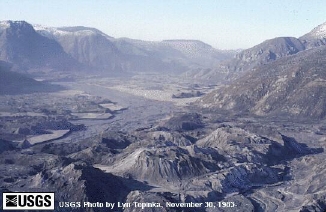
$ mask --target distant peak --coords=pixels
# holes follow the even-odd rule
[[[326,36],[326,22],[323,22],[325,23],[319,25],[316,27],[309,33],[307,34],[315,38],[325,38]]]
[[[176,43],[183,43],[194,44],[209,45],[199,40],[183,39],[171,39],[169,40],[164,40],[161,42]]]
[[[180,39],[172,39],[170,40],[164,40],[161,42],[166,43],[167,43],[171,45],[184,45],[197,47],[201,48],[205,47],[206,48],[211,48],[211,46],[210,45],[203,42],[199,40]]]
[[[184,39],[171,39],[167,40],[163,40],[163,42],[190,42],[203,43],[202,41],[198,40]]]
[[[18,21],[7,20],[3,21],[0,21],[0,26],[5,27],[20,26],[26,26],[24,25],[32,26],[25,21]]]
[[[23,31],[26,32],[33,32],[34,30],[33,26],[28,23],[25,21],[14,21],[8,20],[6,21],[0,21],[0,29],[5,30],[10,30],[17,31],[18,29]]]
[[[10,23],[7,21],[1,21],[0,24],[0,28],[9,28],[10,27]]]

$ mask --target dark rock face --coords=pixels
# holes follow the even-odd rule
[[[183,130],[187,131],[188,130],[192,130],[203,127],[203,124],[201,119],[201,115],[200,115],[196,113],[192,113],[188,114],[178,114],[174,116],[166,122],[163,126],[168,129],[179,131],[183,131]]]
[[[289,157],[296,155],[316,154],[323,152],[323,149],[321,148],[308,148],[307,145],[300,143],[297,142],[293,137],[289,137],[284,135],[281,135],[284,142],[284,146],[286,149],[286,150],[282,152]]]
[[[175,94],[172,95],[172,98],[186,98],[199,97],[205,94],[199,91],[193,91],[191,92],[183,92]]]
[[[108,148],[115,149],[124,149],[131,144],[131,138],[127,138],[129,137],[127,135],[119,134],[115,132],[107,132],[104,134],[102,134],[102,143],[104,143]]]
[[[326,62],[324,58],[326,54],[326,49],[321,47],[301,52],[291,57],[287,57],[265,65],[256,67],[255,70],[240,79],[221,89],[213,92],[204,97],[201,102],[206,107],[213,107],[225,109],[230,109],[242,112],[250,112],[259,115],[284,114],[289,114],[293,116],[297,116],[313,118],[325,118],[326,102],[324,81],[326,80],[326,76],[324,70]]]
[[[15,145],[10,141],[5,141],[7,140],[0,139],[0,153],[4,152],[5,151],[10,151],[15,149]]]

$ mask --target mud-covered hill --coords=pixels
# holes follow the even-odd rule
[[[12,66],[11,64],[5,62],[0,60],[0,95],[24,94],[28,93],[41,92],[50,92],[57,91],[63,89],[61,86],[55,85],[51,85],[47,83],[37,81],[27,75],[19,73],[13,72],[10,70]]]
[[[213,123],[195,113],[183,113],[159,123],[155,126],[130,132],[104,131],[97,135],[66,142],[55,141],[28,146],[23,149],[13,142],[2,140],[5,151],[0,152],[0,193],[4,191],[54,191],[57,211],[107,211],[109,208],[100,208],[59,206],[59,202],[110,202],[114,203],[123,202],[133,203],[134,201],[159,203],[164,207],[159,209],[148,207],[142,209],[133,206],[125,209],[115,206],[114,211],[121,211],[210,211],[214,209],[205,207],[193,208],[166,208],[166,202],[179,203],[200,203],[211,202],[216,206],[222,201],[233,202],[240,209],[259,210],[263,209],[278,208],[283,211],[287,208],[298,208],[315,207],[322,208],[326,201],[321,196],[325,194],[321,181],[322,177],[316,173],[308,179],[315,179],[312,188],[305,192],[295,190],[297,179],[301,189],[309,189],[302,186],[304,181],[296,167],[304,167],[309,165],[313,159],[318,166],[322,165],[324,160],[317,159],[324,155],[323,148],[315,139],[323,138],[323,131],[318,134],[312,133],[313,138],[309,144],[305,144],[288,134],[294,130],[294,126],[287,130],[273,125],[268,126],[268,135],[261,129],[257,129],[258,123],[245,122],[241,124],[237,123]],[[175,123],[179,122],[200,123],[200,126],[184,129]],[[295,201],[301,194],[311,203]],[[287,133],[279,133],[280,129]],[[314,170],[315,165],[311,164]]]

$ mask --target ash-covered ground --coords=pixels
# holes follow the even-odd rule
[[[326,123],[322,121],[295,121],[281,117],[266,118],[233,114],[229,112],[202,108],[197,103],[200,96],[214,89],[218,85],[203,85],[169,76],[153,75],[139,75],[129,78],[83,78],[69,82],[56,82],[67,89],[59,92],[0,96],[1,101],[0,180],[1,192],[11,191],[34,192],[55,192],[56,211],[323,211],[326,207],[325,161]],[[96,207],[60,207],[58,202],[70,202],[115,203],[113,209]],[[135,207],[134,202],[145,203],[158,203],[160,207]],[[188,207],[179,203],[199,203],[200,207]],[[119,207],[118,203],[131,203],[125,207]]]

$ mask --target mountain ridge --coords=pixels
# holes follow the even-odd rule
[[[308,48],[312,48],[317,47],[322,45],[326,45],[326,22],[324,23],[319,25],[312,30],[308,33],[304,35],[299,38],[303,42],[307,49]]]
[[[80,68],[78,63],[72,58],[64,52],[62,48],[58,43],[39,34],[35,31],[32,25],[24,21],[3,21],[0,25],[0,59],[18,66],[20,70],[28,71],[26,70],[40,71],[41,69],[63,71],[76,70]]]
[[[232,51],[217,50],[201,41],[193,40],[188,40],[148,41],[139,40],[128,38],[114,38],[94,28],[84,27],[80,26],[74,27],[47,27],[36,25],[36,31],[43,35],[55,40],[59,42],[66,52],[81,63],[89,65],[94,68],[105,69],[113,69],[117,68],[126,71],[132,71],[136,70],[151,71],[157,69],[164,72],[164,69],[169,70],[174,70],[178,73],[185,71],[187,67],[192,69],[192,66],[201,67],[212,66],[217,64],[222,60],[229,58],[234,55]],[[85,46],[86,45],[95,47],[97,43],[101,43],[101,45],[92,50]],[[95,56],[102,59],[99,66],[94,60]],[[180,42],[187,43],[186,47],[180,46]],[[177,41],[179,44],[175,45]],[[111,64],[111,66],[106,65]]]
[[[292,37],[279,37],[267,40],[248,49],[243,50],[238,53],[231,59],[220,63],[217,67],[207,71],[200,73],[196,72],[188,73],[196,78],[219,82],[232,81],[251,71],[255,66],[263,65],[281,58],[298,53],[299,52],[305,50],[305,47],[299,39]]]
[[[0,59],[14,64],[18,66],[17,70],[36,73],[43,72],[61,71],[65,72],[70,71],[82,71],[107,73],[144,72],[150,72],[171,73],[178,74],[190,69],[199,68],[203,68],[216,65],[222,60],[233,56],[233,52],[219,50],[215,49],[209,45],[200,41],[188,40],[182,40],[182,43],[187,43],[186,47],[180,44],[181,40],[154,42],[137,40],[126,38],[121,38],[117,39],[110,36],[95,28],[79,26],[73,27],[48,27],[40,25],[32,25],[24,21],[2,21],[0,24],[0,44],[1,48],[0,55]]]
[[[323,71],[326,66],[326,62],[324,58],[326,55],[326,46],[307,50],[272,62],[264,65],[258,66],[246,75],[218,90],[204,96],[201,101],[202,106],[210,108],[216,108],[236,111],[242,113],[250,113],[262,116],[271,115],[279,115],[284,114],[293,117],[302,117],[314,119],[320,119],[326,117],[326,100],[325,91],[326,73]]]

